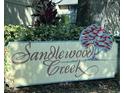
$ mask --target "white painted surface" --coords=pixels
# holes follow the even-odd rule
[[[70,0],[72,1],[68,0],[63,0],[58,4],[61,5],[72,5],[70,4],[74,5],[72,4],[78,4],[78,0]],[[56,2],[54,3],[61,1],[59,0],[52,0],[54,2]]]

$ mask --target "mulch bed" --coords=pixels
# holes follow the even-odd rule
[[[117,77],[111,79],[95,80],[84,81],[68,82],[61,83],[49,84],[40,85],[25,87],[21,87],[16,89],[12,88],[8,88],[10,87],[6,84],[5,85],[5,90],[4,88],[5,92],[3,93],[121,93],[119,92],[120,90],[120,81],[119,76],[115,76]]]

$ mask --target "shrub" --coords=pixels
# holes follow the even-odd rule
[[[5,40],[5,45],[8,44],[9,41],[51,41],[66,40],[79,40],[80,33],[82,29],[81,27],[77,27],[76,25],[56,25],[58,26],[50,25],[43,25],[37,28],[29,28],[24,26],[18,25],[6,25],[4,30],[5,32],[4,36]]]
[[[4,36],[5,44],[10,41],[12,41],[21,40],[23,37],[24,32],[26,32],[26,28],[25,27],[20,25],[21,26],[17,25],[7,25],[5,26],[4,27]]]
[[[49,0],[41,0],[37,1],[34,1],[33,8],[35,11],[35,13],[31,16],[34,16],[36,19],[33,23],[34,26],[38,26],[38,27],[42,24],[54,24],[54,25],[59,21],[59,17],[57,15],[57,9],[55,9],[56,4]]]

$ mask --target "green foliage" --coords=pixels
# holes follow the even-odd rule
[[[61,20],[59,21],[63,24],[69,24],[69,16],[67,15],[61,15]]]
[[[26,31],[27,29],[25,27],[20,25],[21,26],[17,25],[7,25],[5,26],[4,27],[4,36],[5,44],[9,42],[10,41],[17,41],[18,40],[19,41],[23,39],[24,37],[25,32],[28,32]]]
[[[78,40],[80,35],[81,29],[83,28],[79,27],[75,26],[77,25],[56,25],[58,26],[50,25],[44,25],[40,27],[36,28],[30,28],[19,25],[6,25],[5,28],[4,32],[5,31],[4,37],[5,39],[5,45],[8,44],[9,41],[52,41],[67,40]]]

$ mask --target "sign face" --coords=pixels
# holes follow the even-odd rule
[[[98,52],[92,45],[86,48],[82,47],[80,41],[55,41],[51,42],[10,42],[8,46],[9,51],[10,55],[8,60],[11,64],[13,70],[12,71],[14,78],[14,85],[15,87],[32,85],[41,84],[53,83],[60,82],[73,81],[86,80],[99,79],[108,78],[112,78],[116,74],[117,62],[117,44],[114,42],[112,47],[110,51],[104,52],[102,51]],[[95,60],[94,58],[95,55]]]

